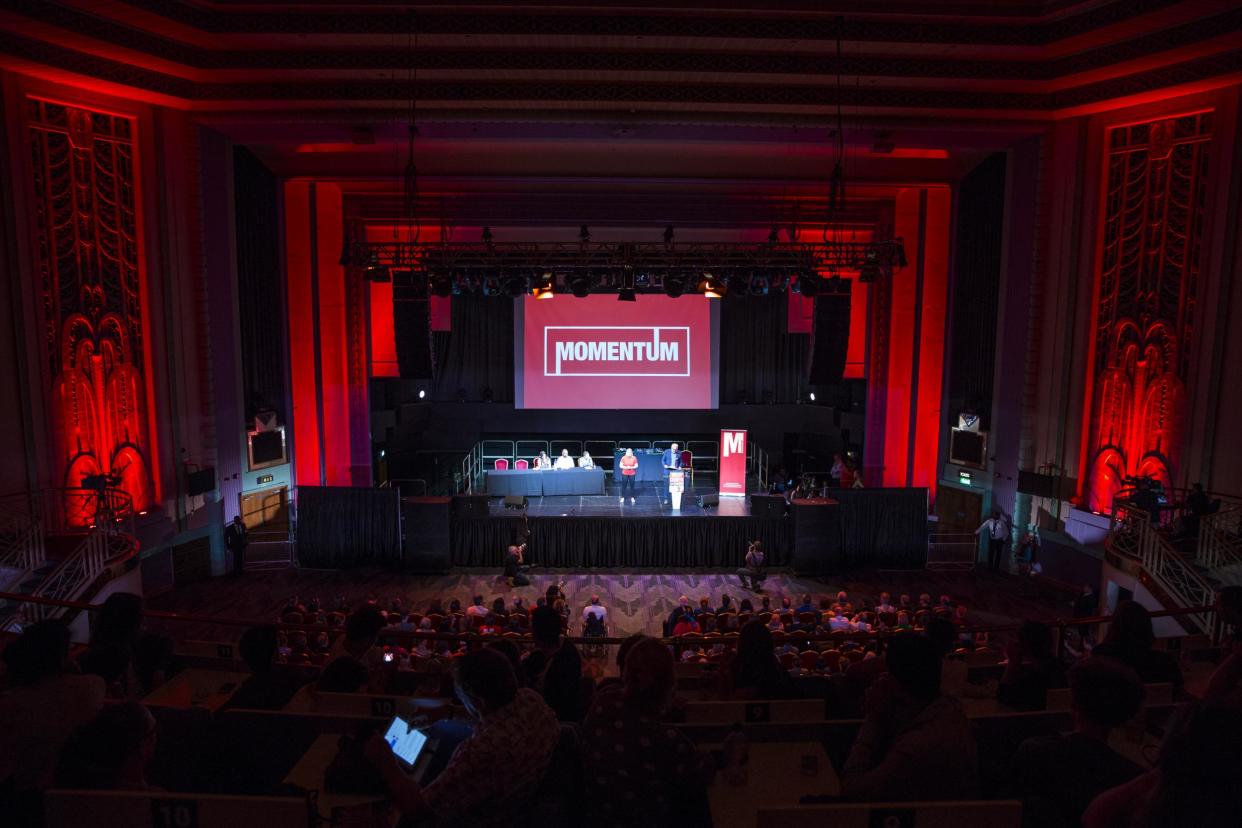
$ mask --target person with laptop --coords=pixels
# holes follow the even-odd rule
[[[410,748],[422,740],[407,733],[375,734],[365,745],[365,756],[377,768],[396,807],[411,823],[428,818],[479,828],[512,825],[513,819],[533,798],[551,762],[561,731],[556,715],[533,689],[520,688],[512,665],[504,655],[490,648],[473,651],[454,661],[453,673],[456,696],[476,723],[472,734],[459,745],[443,771],[424,787],[419,781],[417,757],[398,758],[393,747]]]

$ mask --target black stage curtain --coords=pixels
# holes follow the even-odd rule
[[[451,332],[435,334],[434,341],[436,364],[434,400],[455,400],[459,389],[464,389],[469,400],[482,400],[484,389],[491,388],[494,402],[512,402],[514,391],[514,313],[513,300],[506,297],[486,297],[474,295],[458,295],[451,299]]]
[[[809,340],[807,334],[788,334],[788,298],[784,293],[758,297],[725,298],[721,301],[720,324],[720,400],[722,404],[738,403],[744,393],[752,403],[762,402],[765,392],[772,392],[775,403],[794,403],[805,386]]]
[[[882,488],[878,489],[844,489],[830,491],[829,496],[840,503],[841,553],[840,567],[847,570],[856,567],[921,568],[926,564],[928,490],[924,488]]]
[[[341,568],[389,562],[401,562],[399,492],[391,488],[316,487],[303,485],[297,488],[297,507],[296,540],[298,560],[301,566],[311,568]]]
[[[637,518],[543,517],[530,519],[529,561],[535,565],[561,568],[740,567],[749,540],[763,540],[770,566],[788,566],[791,553],[790,520],[726,517]],[[501,569],[504,552],[517,528],[518,518],[455,518],[451,526],[452,565]]]

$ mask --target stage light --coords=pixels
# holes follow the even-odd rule
[[[448,297],[454,293],[454,279],[450,274],[444,273],[436,273],[431,276],[431,292],[436,296],[444,298]]]
[[[756,296],[763,296],[768,294],[770,286],[768,277],[756,274],[752,274],[749,280],[748,290],[751,295]]]
[[[530,293],[537,299],[552,299],[555,295],[555,280],[552,272],[548,271],[543,273],[538,278]]]
[[[379,451],[379,458],[383,460],[386,456],[386,450],[381,448]]]
[[[672,298],[680,297],[684,293],[685,287],[685,280],[684,276],[670,272],[664,277],[664,288],[666,295]]]
[[[739,297],[747,294],[749,287],[749,280],[747,276],[740,272],[733,272],[727,279],[727,289],[726,293]]]
[[[514,274],[505,277],[503,284],[503,288],[505,295],[512,299],[516,299],[520,297],[526,292],[528,281],[525,276]]]
[[[568,278],[567,283],[573,296],[580,298],[584,298],[590,294],[593,286],[593,281],[589,273],[581,273],[572,275]]]
[[[718,299],[722,298],[726,291],[725,285],[710,272],[704,272],[702,278],[697,286],[697,291],[708,298],[714,299]]]
[[[816,401],[816,395],[813,391],[809,393],[809,399],[812,403]]]
[[[364,267],[364,278],[373,282],[391,282],[392,278],[388,267],[380,264],[377,251],[372,251],[369,256]]]
[[[426,394],[425,390],[421,389],[418,392],[418,397],[420,400],[425,398]]]

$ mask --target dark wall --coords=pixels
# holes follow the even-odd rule
[[[1006,184],[1006,157],[1003,152],[989,157],[965,177],[960,184],[956,219],[949,332],[948,380],[944,395],[944,412],[951,426],[956,426],[959,411],[970,409],[979,413],[984,431],[991,428],[994,371]]]
[[[286,319],[279,248],[280,235],[277,179],[251,152],[242,147],[235,147],[233,161],[236,228],[235,233],[245,415],[250,418],[260,408],[276,409],[285,423],[286,380],[284,334]]]

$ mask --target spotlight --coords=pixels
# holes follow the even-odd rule
[[[810,298],[815,298],[819,285],[819,277],[817,273],[813,271],[805,271],[799,275],[795,286],[797,291],[804,296]]]
[[[425,399],[426,393],[424,389],[420,389],[418,392],[418,397],[421,401],[421,399]]]
[[[524,275],[513,274],[505,277],[503,284],[503,290],[506,296],[513,299],[519,298],[526,292],[528,281]]]
[[[682,275],[669,272],[664,279],[664,288],[666,295],[672,298],[680,297],[684,292],[686,284],[686,280]]]
[[[441,272],[431,275],[431,292],[438,297],[448,297],[454,293],[454,280],[451,274]]]
[[[481,294],[488,297],[500,295],[501,291],[500,279],[493,275],[485,277],[482,281],[481,288]]]
[[[726,291],[725,285],[710,272],[704,272],[702,278],[697,286],[697,291],[708,298],[714,299],[718,299],[722,298]]]
[[[812,403],[816,401],[816,396],[815,392],[811,391],[809,394],[809,399]]]
[[[750,278],[748,288],[751,295],[756,296],[763,296],[768,294],[770,286],[768,277],[756,274],[752,274]]]
[[[745,296],[749,289],[749,280],[747,276],[740,272],[734,272],[727,278],[727,293],[736,296]]]
[[[592,287],[592,279],[589,273],[579,273],[571,275],[567,280],[567,283],[573,296],[580,298],[584,298],[590,294]]]
[[[552,271],[546,271],[539,277],[531,290],[531,294],[537,299],[552,299],[555,295],[555,280]]]

